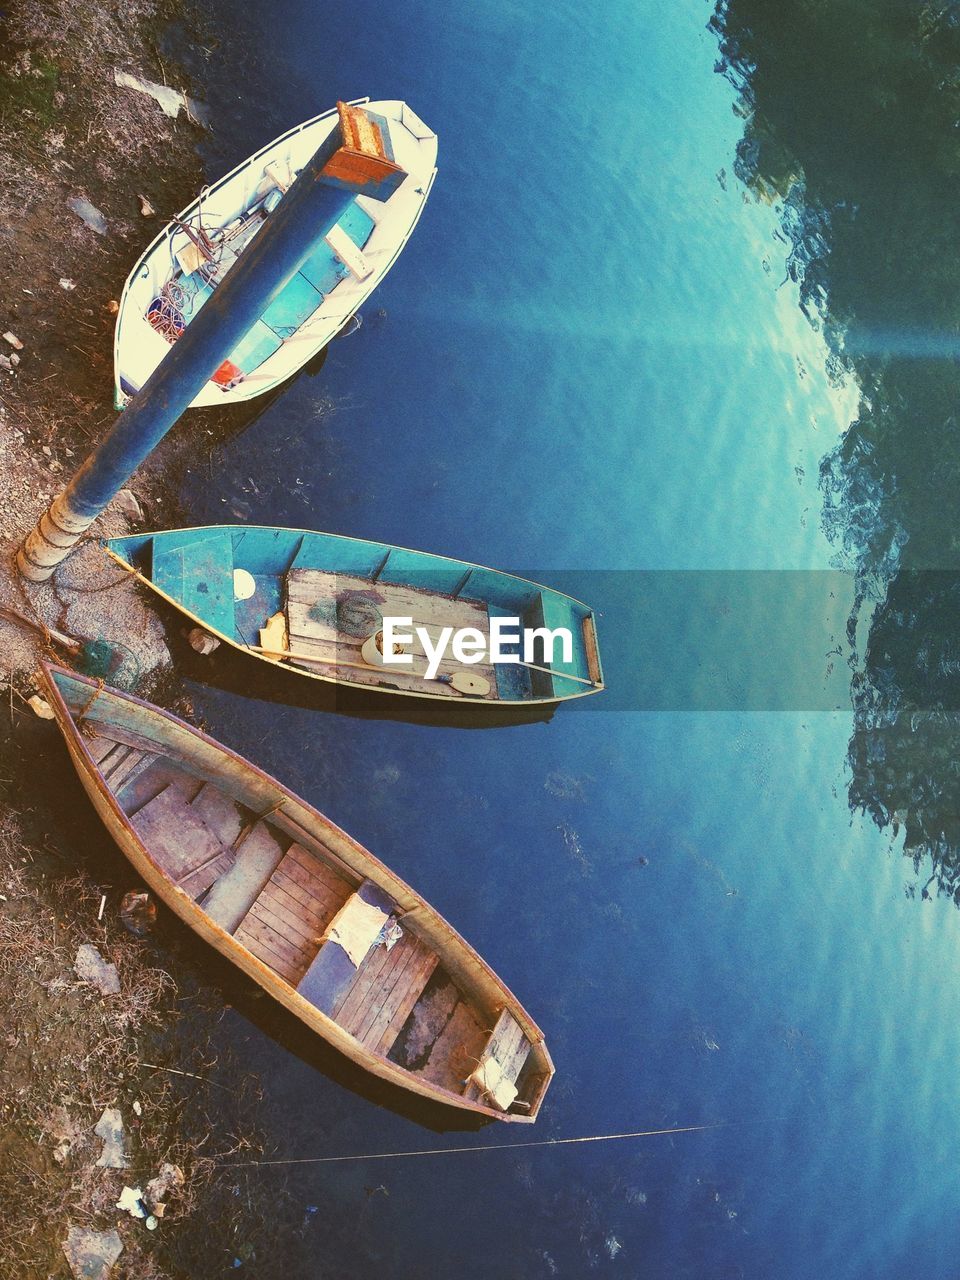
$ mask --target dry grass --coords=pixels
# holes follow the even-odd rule
[[[176,1257],[179,1228],[196,1213],[236,1240],[245,1236],[237,1217],[247,1203],[224,1185],[210,1154],[256,1146],[236,1117],[251,1095],[237,1072],[222,1123],[214,1099],[225,1091],[198,1081],[217,1065],[203,1054],[218,997],[193,991],[195,1044],[181,1032],[183,1001],[170,974],[155,963],[151,947],[122,931],[113,903],[99,922],[100,891],[87,876],[61,870],[83,863],[47,846],[46,827],[9,806],[28,807],[6,784],[22,770],[30,736],[21,729],[1,744],[0,831],[0,1277],[67,1277],[61,1246],[69,1224],[119,1228],[124,1244],[116,1280],[157,1280],[185,1274]],[[193,122],[168,120],[152,99],[114,85],[114,69],[180,85],[175,70],[163,66],[153,38],[176,0],[124,0],[122,7],[97,0],[10,0],[0,30],[0,250],[5,268],[0,284],[0,333],[10,328],[24,343],[15,372],[0,371],[0,539],[6,563],[12,544],[114,418],[112,403],[112,312],[126,273],[160,224],[140,217],[138,193],[144,193],[161,216],[175,212],[195,194],[202,181]],[[183,1168],[187,1180],[153,1235],[113,1208],[123,1185],[144,1185],[166,1160]],[[151,519],[169,520],[184,447],[171,440],[135,480]],[[131,1166],[122,1172],[96,1168],[101,1145],[92,1130],[107,1105],[123,1114]],[[118,969],[122,992],[109,998],[76,978],[73,967],[78,945],[92,942]],[[105,213],[110,234],[100,238],[65,207],[68,197],[84,195]],[[24,667],[14,655],[24,636],[0,627],[8,667]],[[0,597],[23,609],[7,572],[0,574]],[[61,288],[60,277],[77,282],[75,290]],[[74,607],[69,591],[58,605]]]
[[[0,1199],[4,1218],[0,1239],[0,1276],[66,1276],[60,1245],[70,1224],[119,1230],[125,1247],[115,1275],[131,1280],[161,1280],[180,1271],[166,1271],[163,1259],[177,1252],[177,1229],[195,1213],[208,1220],[214,1204],[220,1235],[241,1240],[250,1232],[243,1219],[252,1202],[240,1200],[223,1162],[240,1153],[258,1155],[262,1145],[236,1122],[236,1109],[220,1103],[226,1087],[215,1082],[220,1063],[196,1052],[190,1059],[191,1070],[164,1062],[160,1045],[179,1011],[176,985],[168,972],[148,962],[149,944],[133,938],[120,927],[113,907],[98,921],[101,891],[84,875],[58,879],[36,874],[16,816],[8,810],[0,819],[0,1025],[5,1029],[0,1040]],[[185,1175],[185,1186],[171,1197],[157,1234],[117,1212],[115,1205],[123,1185],[144,1186],[166,1162],[180,1166]],[[97,1168],[102,1143],[92,1130],[106,1107],[117,1107],[123,1116],[129,1167],[122,1171]],[[73,967],[78,945],[91,942],[118,970],[121,992],[108,997],[76,977]],[[230,1070],[232,1103],[239,1092],[245,1112],[258,1097],[255,1083]],[[208,1035],[212,1011],[201,1002],[198,1021]]]

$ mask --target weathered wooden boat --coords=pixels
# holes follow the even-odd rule
[[[437,137],[404,102],[361,99],[351,103],[379,128],[385,151],[408,175],[384,203],[359,194],[341,218],[192,404],[217,405],[250,399],[278,385],[311,360],[343,329],[393,265],[417,224],[436,176]],[[122,292],[114,342],[115,398],[118,409],[144,384],[164,355],[264,223],[296,175],[340,121],[336,108],[297,126],[251,156],[165,226],[133,268]]]
[[[167,712],[65,669],[45,664],[41,679],[81,781],[111,835],[152,891],[199,935],[251,977],[304,1024],[373,1074],[426,1098],[503,1121],[533,1122],[555,1071],[541,1031],[505,985],[456,931],[409,886],[333,823],[256,766]]]
[[[104,544],[114,558],[218,640],[272,665],[279,664],[308,678],[423,699],[471,701],[489,705],[549,704],[601,691],[603,683],[593,611],[574,598],[516,576],[461,561],[374,542],[325,533],[251,525],[225,525],[159,532],[107,540]],[[432,679],[426,677],[428,657],[420,640],[413,638],[410,664],[391,663],[374,644],[384,617],[410,617],[435,641],[442,628],[477,629],[487,645],[479,663],[460,663],[449,649]],[[536,644],[532,662],[491,662],[489,641],[492,618],[519,617],[522,628],[570,631],[569,660],[558,645]]]

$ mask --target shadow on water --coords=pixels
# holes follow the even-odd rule
[[[710,23],[720,40],[721,70],[740,92],[744,129],[737,151],[736,173],[756,196],[776,208],[789,244],[786,273],[799,287],[802,310],[828,341],[828,371],[839,380],[854,379],[860,395],[856,418],[820,466],[824,524],[841,564],[856,571],[859,591],[847,635],[868,637],[850,661],[854,727],[849,746],[849,804],[870,814],[878,826],[905,830],[904,852],[919,866],[932,859],[930,883],[960,903],[960,716],[960,573],[960,545],[954,513],[960,478],[960,210],[960,4],[857,0],[721,0]]]
[[[308,679],[282,666],[270,667],[224,645],[212,655],[203,658],[183,643],[177,646],[176,661],[178,670],[187,679],[244,697],[310,710],[328,712],[357,719],[380,721],[395,721],[441,728],[488,729],[548,722],[554,714],[555,705],[511,706],[464,698],[431,701],[402,697]]]

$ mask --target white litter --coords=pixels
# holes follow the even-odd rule
[[[115,70],[114,79],[117,86],[130,88],[153,98],[169,118],[176,119],[182,110],[191,115],[189,100],[183,93],[170,87],[141,79],[126,72]]]
[[[124,1152],[123,1125],[121,1114],[118,1108],[108,1107],[104,1111],[94,1130],[95,1135],[102,1139],[104,1144],[102,1152],[96,1163],[97,1167],[117,1169],[127,1168],[128,1160]]]

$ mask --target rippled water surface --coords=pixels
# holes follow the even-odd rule
[[[211,177],[336,97],[402,95],[440,135],[440,175],[419,229],[353,337],[335,343],[320,375],[300,380],[246,432],[199,462],[183,496],[196,522],[238,517],[368,536],[559,579],[573,570],[604,618],[611,706],[562,707],[550,724],[474,733],[321,714],[194,687],[209,728],[316,803],[426,895],[488,959],[546,1029],[558,1072],[537,1127],[438,1134],[337,1082],[235,1012],[227,1031],[264,1079],[269,1136],[289,1158],[495,1143],[716,1123],[708,1132],[599,1144],[294,1168],[289,1185],[305,1207],[302,1248],[244,1264],[255,1275],[378,1277],[750,1277],[783,1280],[957,1276],[954,1161],[960,1133],[951,1084],[960,1046],[957,909],[945,897],[921,900],[894,810],[909,824],[911,780],[851,764],[851,655],[843,627],[856,593],[852,575],[835,577],[820,669],[793,709],[750,710],[788,648],[774,608],[748,637],[754,657],[724,708],[686,696],[654,713],[615,700],[638,650],[655,683],[659,656],[641,638],[661,625],[633,570],[822,571],[845,543],[847,569],[890,569],[898,541],[864,522],[906,491],[902,462],[834,487],[833,543],[824,535],[819,470],[859,412],[859,378],[867,379],[879,414],[890,353],[872,370],[835,360],[840,326],[887,333],[891,324],[848,288],[842,316],[821,310],[860,233],[834,211],[849,197],[880,209],[891,188],[871,189],[869,156],[833,137],[831,170],[808,142],[838,125],[826,92],[804,97],[807,65],[785,66],[800,37],[765,4],[731,6],[719,35],[702,0],[589,6],[317,4],[278,0],[266,9],[217,0],[207,6],[222,42],[191,60],[215,125],[206,156]],[[869,8],[845,3],[841,32],[801,27],[814,54],[843,36],[882,84],[887,49],[856,37]],[[896,431],[924,432],[900,386],[883,430],[856,455],[875,459]],[[717,616],[693,610],[690,668],[716,661]],[[914,475],[913,509],[947,527],[946,505]],[[721,39],[744,41],[738,84],[716,71]],[[851,793],[873,805],[879,824],[850,810]],[[834,221],[817,223],[809,207],[830,201]],[[922,635],[944,637],[943,614]]]

